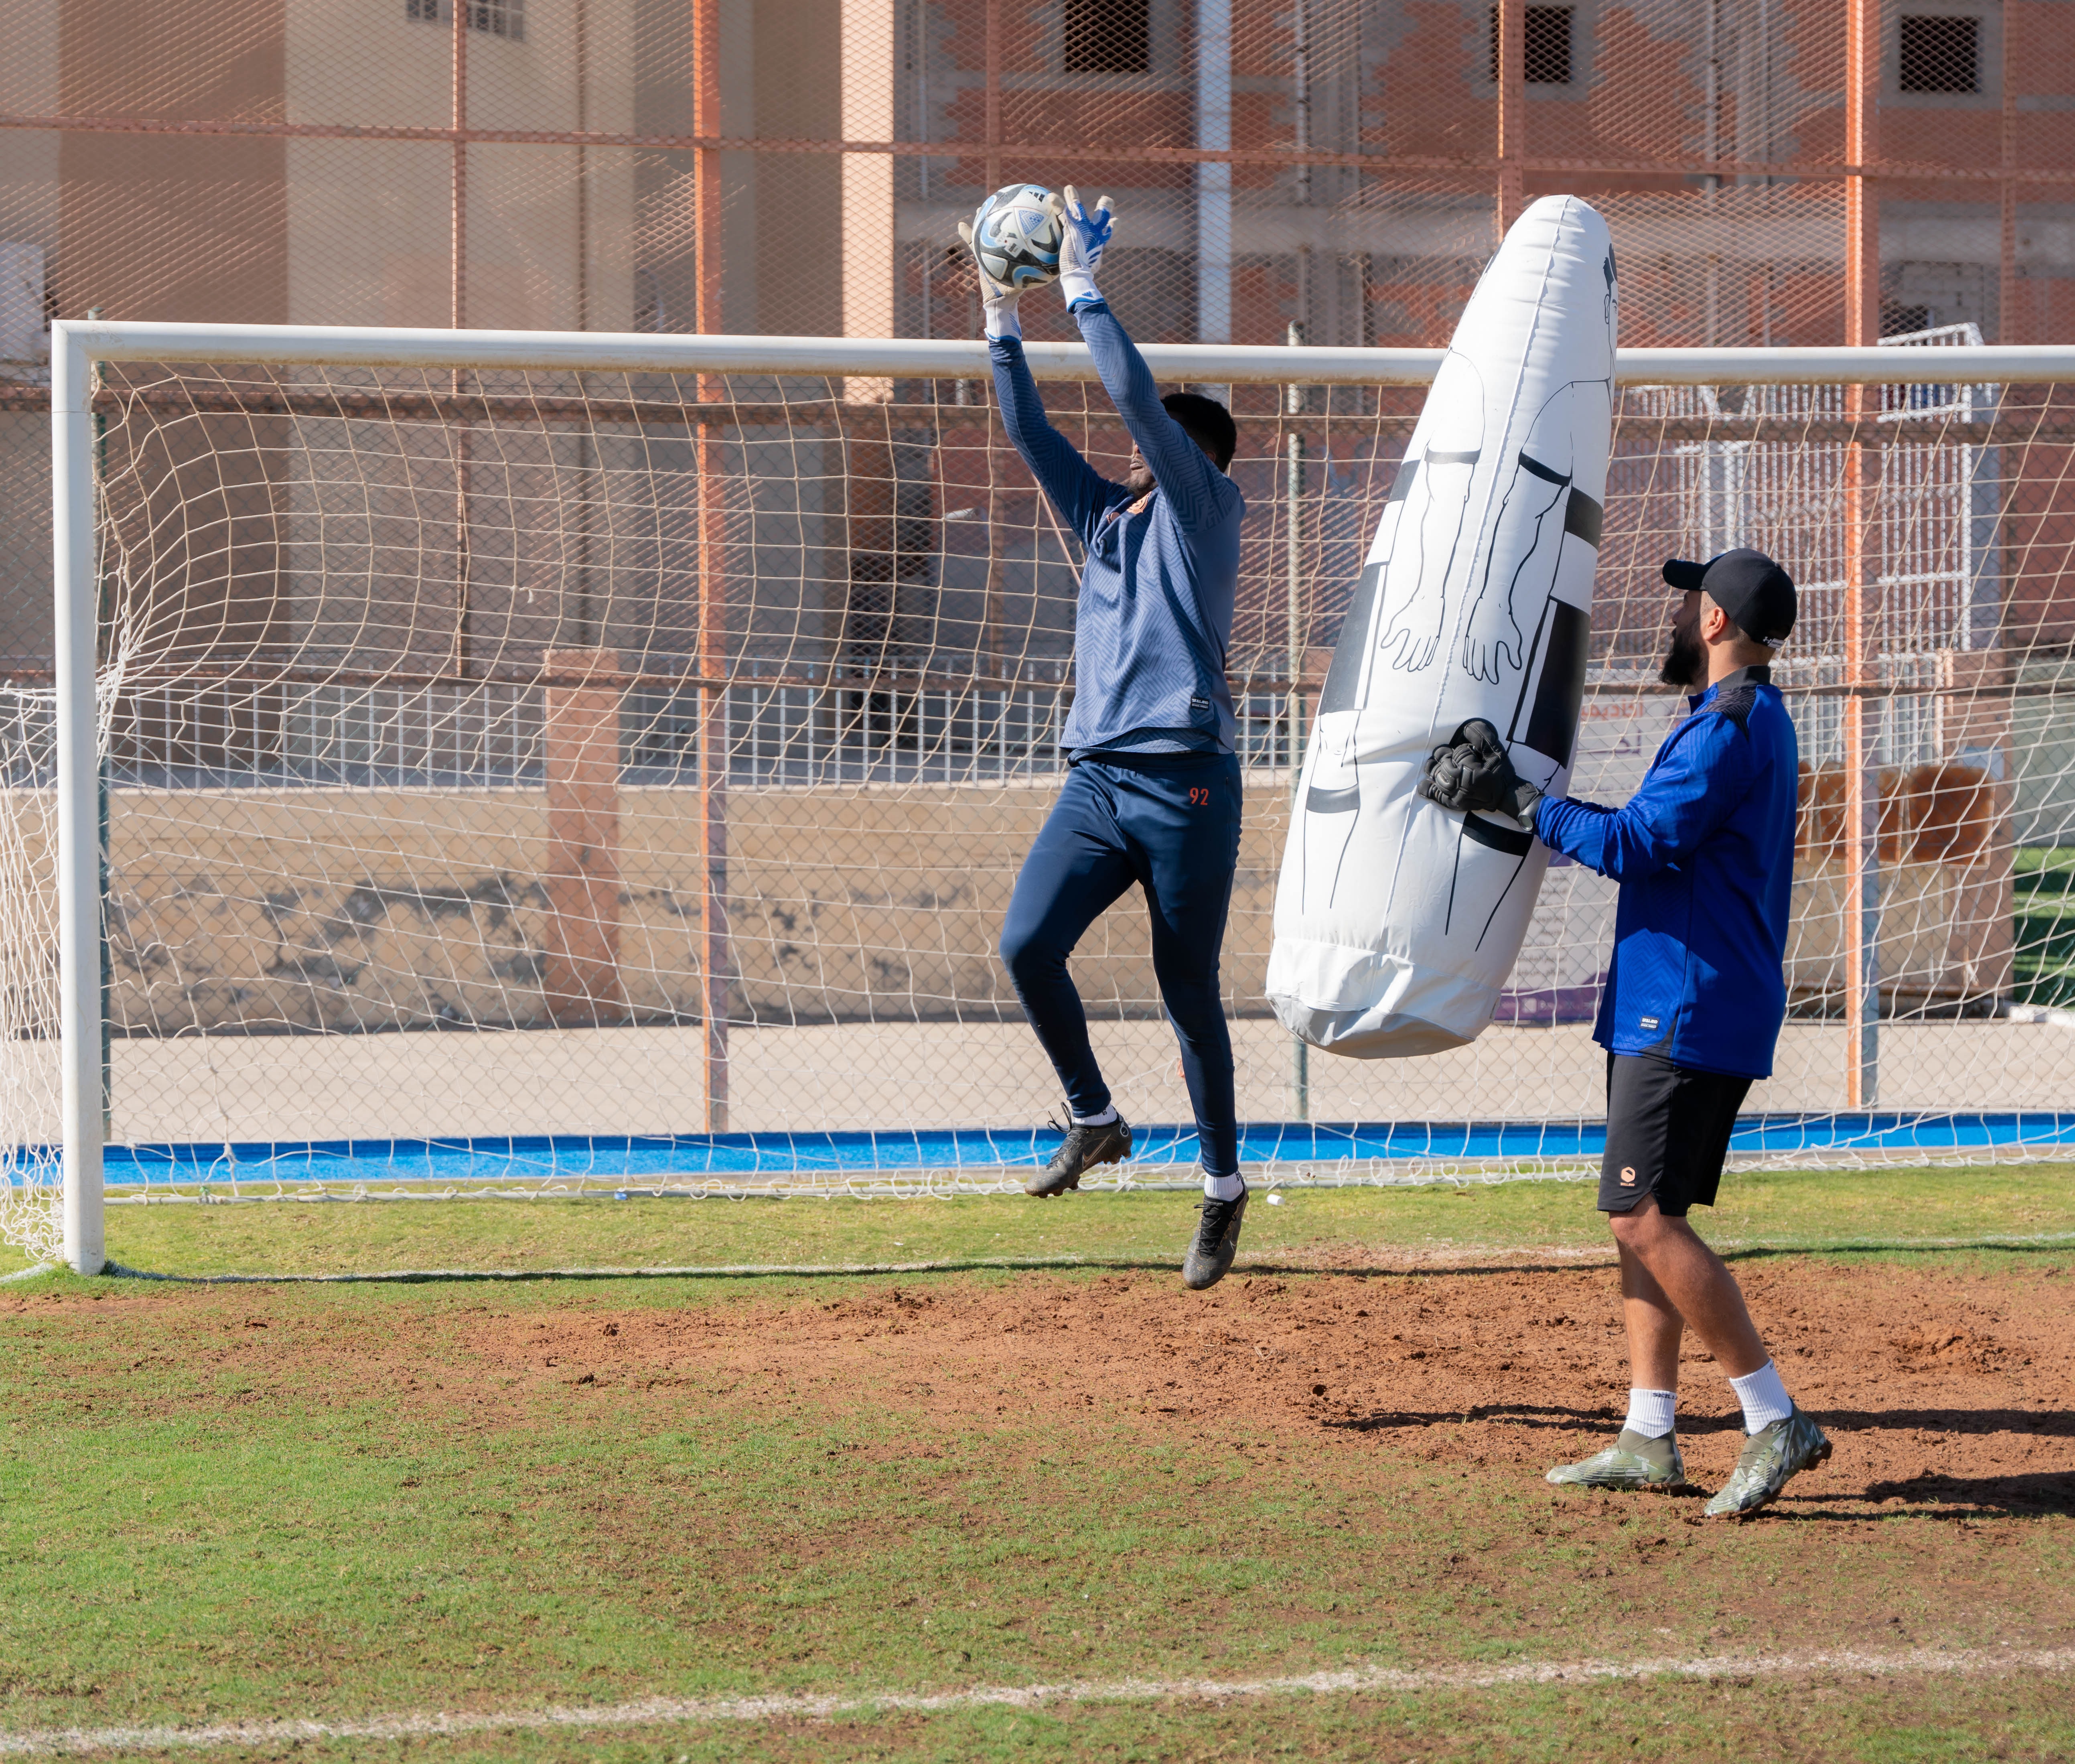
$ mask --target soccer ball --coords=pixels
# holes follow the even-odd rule
[[[1058,276],[1062,226],[1046,206],[1052,193],[1040,186],[1019,184],[1007,186],[991,195],[976,212],[973,228],[975,251],[984,271],[995,280],[1018,292],[1054,281]]]

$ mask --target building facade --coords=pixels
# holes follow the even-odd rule
[[[4,0],[7,68],[0,77],[0,354],[32,358],[48,313],[313,323],[686,329],[699,325],[703,250],[707,329],[772,333],[969,333],[970,283],[944,256],[956,224],[992,186],[1016,178],[1107,189],[1124,216],[1113,275],[1119,303],[1146,337],[1280,342],[1294,320],[1316,342],[1440,342],[1509,209],[1551,189],[1581,193],[1606,208],[1624,260],[1628,337],[1638,343],[1837,340],[1850,175],[1866,171],[1890,329],[1972,321],[1991,340],[2061,335],[2075,267],[2075,9],[2068,0],[1867,0],[1869,135],[1857,155],[1846,138],[1849,0],[465,0],[458,22],[448,0],[275,0],[232,10],[183,0]]]

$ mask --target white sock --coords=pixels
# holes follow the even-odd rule
[[[1631,1387],[1624,1429],[1651,1439],[1663,1438],[1675,1431],[1675,1391]]]
[[[1088,1116],[1072,1116],[1071,1119],[1076,1125],[1098,1125],[1112,1124],[1119,1119],[1119,1112],[1113,1103],[1100,1114]]]
[[[1746,1433],[1752,1435],[1770,1424],[1787,1418],[1792,1411],[1792,1403],[1774,1363],[1770,1360],[1754,1373],[1729,1380],[1742,1407]]]
[[[1235,1200],[1247,1192],[1247,1186],[1240,1174],[1221,1177],[1213,1176],[1206,1172],[1203,1178],[1203,1193],[1207,1199],[1222,1201]]]

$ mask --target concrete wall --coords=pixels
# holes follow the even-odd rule
[[[371,1030],[448,1022],[532,1026],[549,1021],[545,964],[560,941],[549,906],[547,801],[545,791],[358,790],[118,791],[111,812],[115,1021],[123,1030],[165,1034],[229,1026]],[[777,1022],[983,1017],[1017,1009],[992,951],[1017,868],[1056,791],[1052,781],[1030,785],[734,793],[729,799],[728,912],[735,938],[736,1017]],[[666,1021],[697,1013],[699,864],[695,795],[688,789],[626,788],[619,793],[620,981],[627,1010],[636,1020]],[[1226,967],[1228,987],[1239,998],[1259,998],[1282,827],[1279,807],[1263,805],[1252,818],[1243,847]],[[1092,931],[1075,964],[1092,1010],[1145,1015],[1155,998],[1143,912],[1127,903]]]
[[[452,149],[444,143],[84,130],[48,133],[14,130],[0,140],[0,238],[40,245],[64,316],[97,306],[114,317],[375,325],[445,325],[451,313]],[[346,6],[335,0],[272,0],[230,8],[185,0],[27,0],[8,9],[4,106],[12,115],[442,127],[452,122],[450,23],[408,16],[402,2]],[[483,144],[469,150],[467,209],[470,323],[492,327],[629,329],[634,325],[636,155],[628,150]],[[478,29],[469,32],[469,120],[475,127],[631,134],[636,129],[636,0],[583,0],[527,7],[522,39]]]
[[[1903,863],[1882,869],[1878,971],[1882,992],[1897,1008],[1993,998],[2010,992],[2013,971],[2013,906],[2008,846],[1965,862]],[[1824,997],[1840,1009],[1845,988],[1845,872],[1837,862],[1823,862],[1797,871],[1787,967],[1790,992],[1799,1001]]]
[[[442,143],[292,140],[285,146],[288,319],[292,322],[444,326],[451,317],[452,149]],[[627,151],[483,144],[470,149],[467,171],[467,322],[474,327],[632,329],[635,157]],[[408,17],[402,4],[346,7],[332,0],[285,0],[285,110],[289,122],[445,127],[451,120],[451,25]],[[632,133],[635,128],[634,0],[583,0],[584,53],[576,52],[576,6],[528,6],[522,39],[475,29],[468,38],[468,119],[476,128]]]
[[[0,668],[33,669],[47,667],[54,648],[54,614],[52,590],[52,491],[50,423],[42,413],[0,413]]]
[[[98,306],[110,317],[280,323],[288,318],[288,246],[285,142],[259,136],[77,132],[62,135],[58,155],[61,208],[56,256],[62,313],[72,317]],[[135,116],[159,121],[274,120],[280,117],[288,44],[284,0],[230,8],[193,3],[137,5],[134,0],[67,0],[60,12],[58,99],[64,113],[89,117]]]
[[[0,240],[31,246],[40,251],[47,282],[52,272],[59,245],[60,136],[48,130],[0,130]],[[0,89],[10,109],[21,115],[53,114],[60,106],[60,0],[19,0],[10,8]],[[39,341],[31,358],[39,362],[45,354],[45,342]],[[12,460],[0,454],[0,475],[8,475]]]
[[[333,789],[118,790],[112,799],[114,1016],[124,1032],[170,1034],[231,1028],[361,1031],[437,1025],[546,1025],[550,955],[574,941],[553,920],[548,801],[544,790]],[[735,1019],[769,1023],[971,1019],[1017,1014],[993,948],[1017,869],[1057,789],[1050,779],[1022,785],[737,791],[730,794],[727,909],[734,939]],[[641,1022],[688,1020],[698,1012],[699,859],[695,793],[682,788],[622,787],[618,797],[620,1013]],[[1904,851],[1883,873],[1882,978],[1914,999],[2006,991],[2010,959],[2008,847],[1991,841],[1959,859],[1922,862]],[[1281,775],[1254,774],[1224,961],[1234,1009],[1259,1012],[1285,820]],[[1553,872],[1516,979],[1522,987],[1585,987],[1602,967],[1611,885],[1575,868]],[[1151,1015],[1156,1000],[1142,907],[1129,897],[1091,930],[1074,965],[1093,1014],[1109,1017]],[[1833,856],[1810,851],[1797,884],[1790,980],[1800,996],[1840,986],[1841,873]],[[21,863],[43,863],[40,823],[32,823]]]

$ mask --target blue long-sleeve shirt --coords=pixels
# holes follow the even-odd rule
[[[1048,420],[1017,338],[995,337],[990,349],[996,393],[1008,434],[1066,525],[1078,536],[1087,551],[1076,613],[1076,692],[1061,740],[1073,756],[1103,749],[1233,752],[1237,723],[1226,674],[1238,569],[1243,495],[1163,408],[1150,370],[1105,303],[1096,300],[1073,308],[1104,387],[1157,479],[1158,490],[1136,507],[1124,486],[1102,478]]]
[[[1731,675],[1692,701],[1692,712],[1663,743],[1638,793],[1618,810],[1586,802],[1545,797],[1536,808],[1535,830],[1544,843],[1619,883],[1614,946],[1594,1037],[1615,1054],[1636,1054],[1666,1044],[1675,1063],[1753,1079],[1769,1077],[1786,1001],[1784,973],[1798,793],[1798,745],[1792,721],[1766,668],[1752,667]]]

